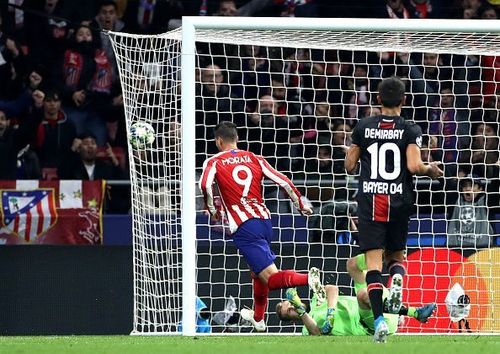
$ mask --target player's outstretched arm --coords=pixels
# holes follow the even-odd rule
[[[300,211],[302,215],[311,215],[313,211],[310,207],[306,206],[301,199],[301,195],[300,193],[288,177],[274,169],[262,156],[257,156],[260,165],[262,169],[264,175],[282,188],[287,194],[294,204],[296,208]]]
[[[305,313],[301,318],[302,321],[304,325],[307,329],[310,335],[314,336],[318,336],[322,334],[314,319],[307,313]]]
[[[437,162],[433,162],[426,164],[422,161],[421,156],[420,147],[416,144],[409,144],[406,151],[407,163],[407,168],[409,172],[415,175],[422,176],[427,176],[432,179],[436,179],[443,176],[443,171],[439,167]]]
[[[308,331],[310,335],[321,335],[321,331],[317,325],[316,321],[308,314],[304,304],[298,294],[296,288],[289,288],[286,292],[286,298],[295,309],[298,315],[298,319],[300,319]]]
[[[346,171],[350,174],[354,174],[355,173],[357,169],[357,165],[360,157],[361,151],[360,147],[354,144],[352,144],[349,148],[347,152],[344,164],[345,166]]]

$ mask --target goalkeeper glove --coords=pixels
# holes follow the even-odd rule
[[[299,296],[298,296],[296,288],[288,288],[286,292],[286,297],[289,302],[293,305],[300,317],[302,317],[307,311],[306,312],[306,307],[302,302]]]
[[[333,308],[328,308],[327,310],[327,314],[325,323],[321,329],[321,333],[325,335],[330,334],[333,328],[334,324],[334,319],[335,309]]]

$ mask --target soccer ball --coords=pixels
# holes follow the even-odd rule
[[[132,146],[136,148],[144,148],[148,145],[152,144],[155,139],[155,132],[153,128],[149,123],[143,122],[136,122],[130,126],[129,140]]]

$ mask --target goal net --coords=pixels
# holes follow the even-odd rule
[[[204,302],[212,315],[209,321],[212,333],[252,331],[238,317],[238,309],[253,305],[250,272],[233,244],[226,222],[213,222],[206,215],[196,183],[204,160],[218,151],[213,140],[215,124],[230,120],[239,126],[239,147],[264,156],[274,167],[289,176],[316,212],[308,218],[299,215],[285,196],[273,183],[264,183],[265,202],[272,213],[275,237],[272,244],[279,268],[306,271],[314,265],[323,271],[323,282],[338,285],[343,295],[354,295],[352,283],[346,271],[346,261],[357,252],[357,176],[348,176],[343,167],[346,147],[351,143],[351,131],[360,118],[381,113],[376,98],[378,82],[395,74],[406,82],[407,96],[402,116],[419,124],[423,130],[422,160],[442,162],[445,178],[432,183],[428,178],[415,178],[416,203],[409,227],[404,302],[412,307],[436,301],[437,315],[424,325],[406,317],[400,320],[399,332],[438,333],[500,333],[500,223],[499,194],[500,24],[495,21],[405,21],[247,18],[215,19],[187,18],[182,29],[153,37],[110,32],[122,82],[127,128],[137,121],[149,122],[155,129],[156,142],[141,149],[128,145],[132,191],[134,285],[134,334],[178,333],[184,310],[185,324],[194,331],[195,295]],[[274,290],[270,296],[266,319],[269,333],[299,333],[299,325],[279,321],[273,310],[284,294]],[[198,330],[206,329],[206,322],[197,316]],[[458,314],[447,309],[447,302],[460,310]],[[308,289],[303,288],[298,293],[308,299]]]

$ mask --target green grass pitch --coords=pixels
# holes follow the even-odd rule
[[[221,336],[186,338],[175,336],[49,336],[27,337],[0,337],[0,353],[19,354],[25,353],[48,354],[134,354],[145,353],[186,354],[190,353],[197,354],[292,354],[296,353],[307,354],[330,353],[347,354],[351,353],[360,354],[368,353],[385,354],[488,354],[500,353],[500,336],[391,336],[386,344],[375,344],[371,342],[371,337],[315,337],[254,335],[256,336]]]

